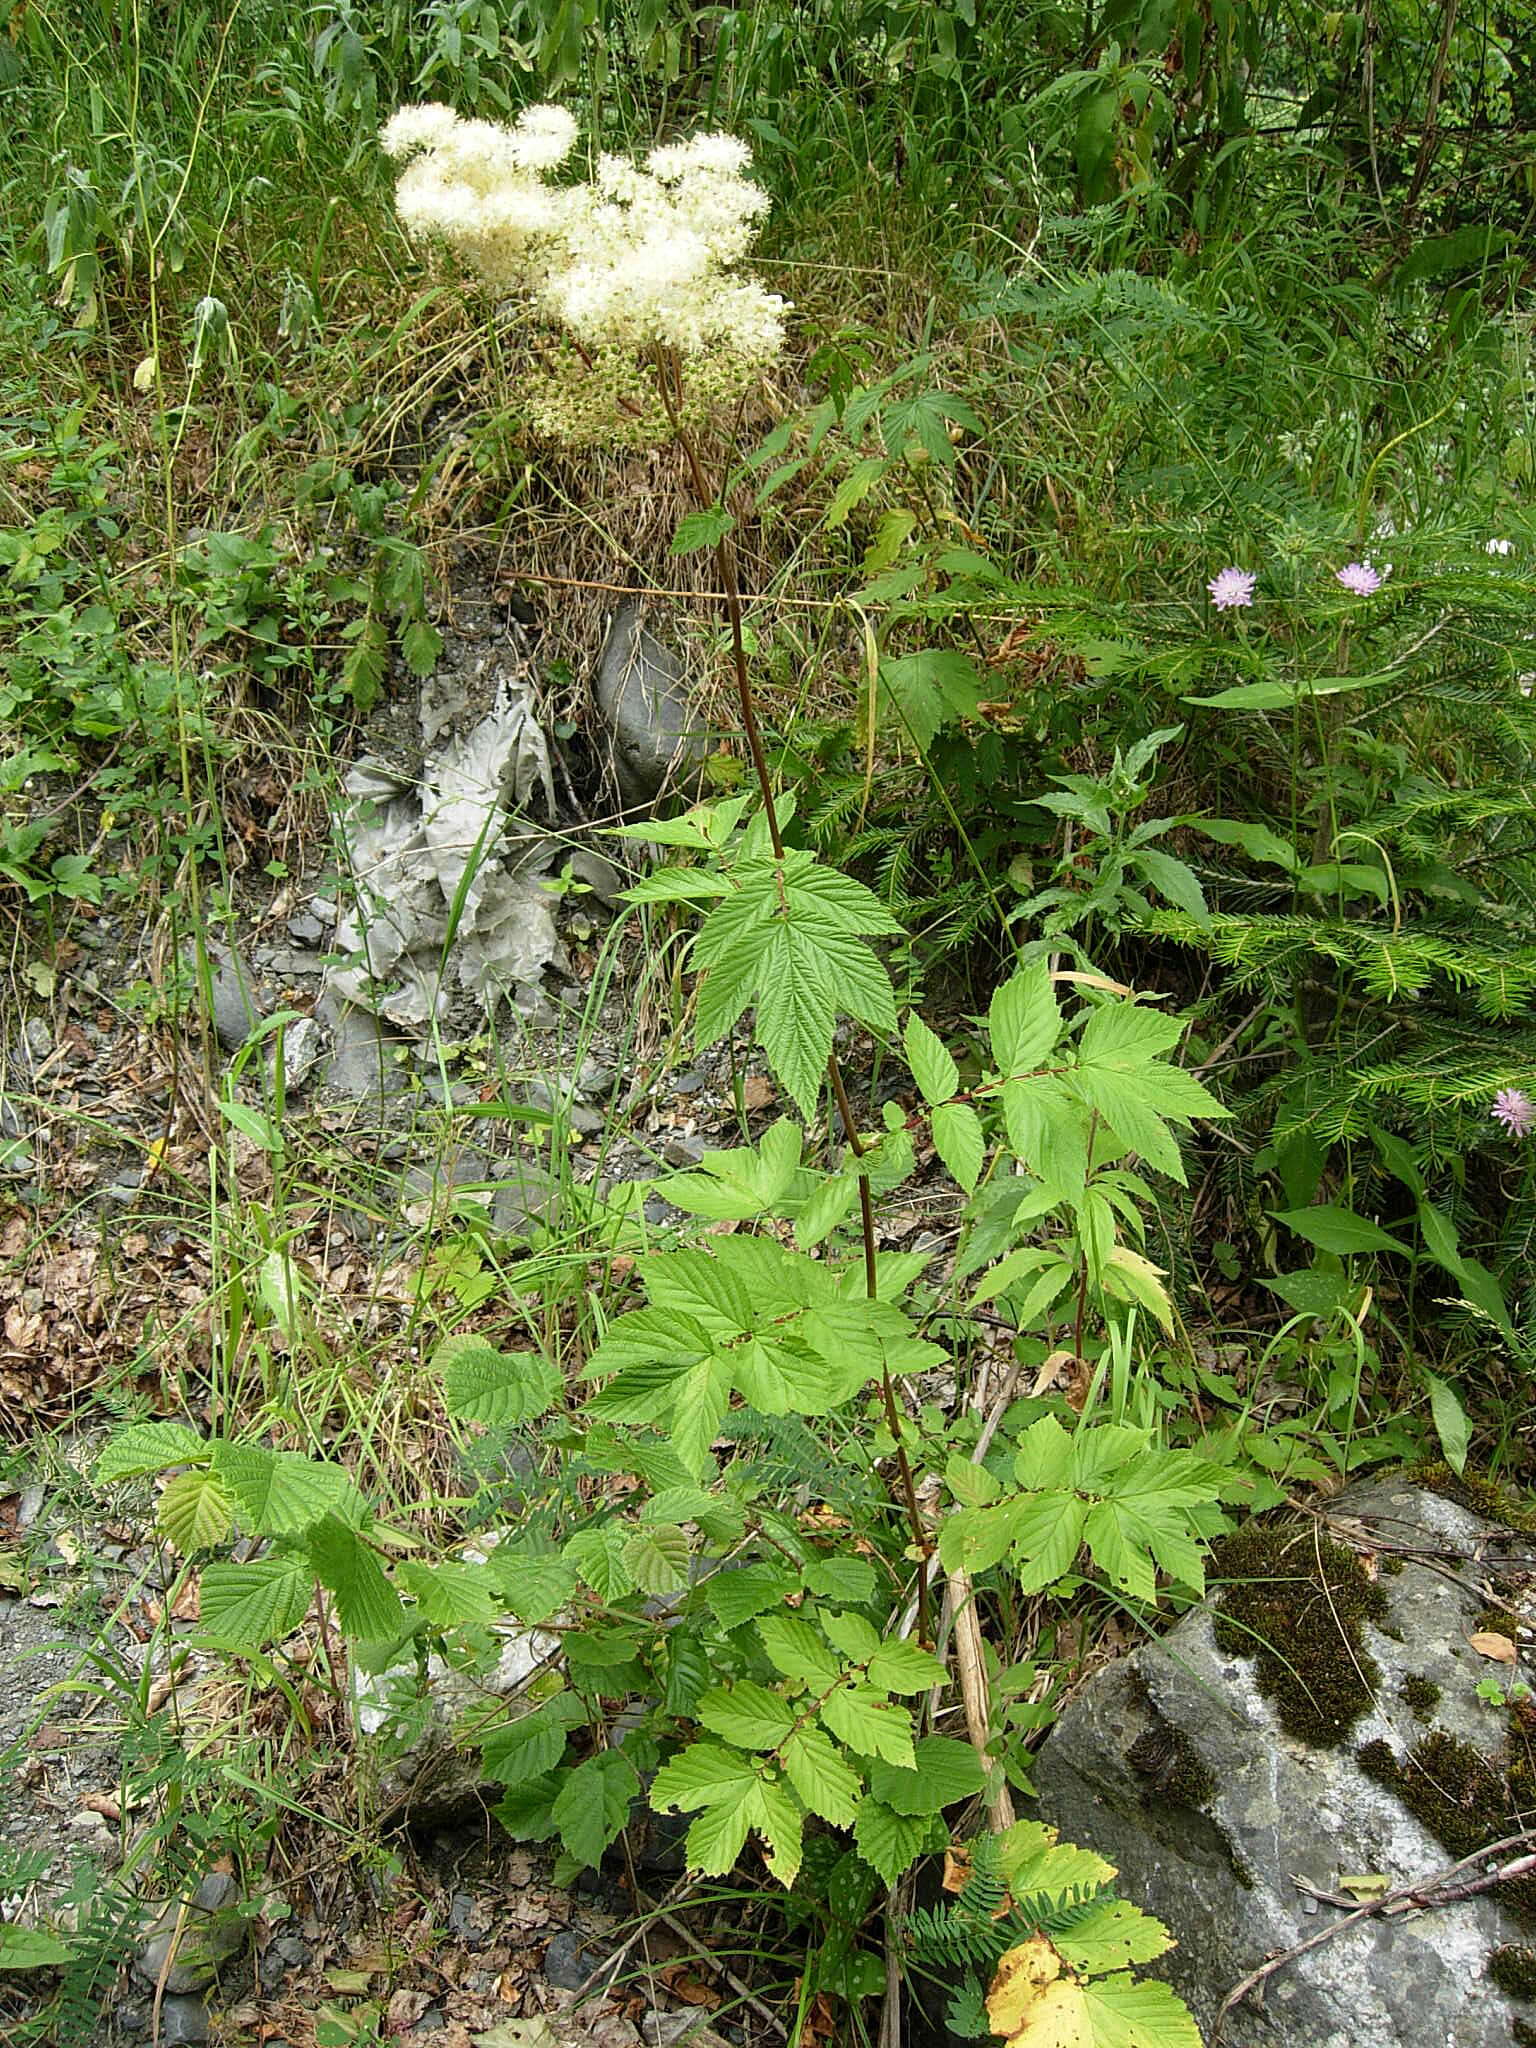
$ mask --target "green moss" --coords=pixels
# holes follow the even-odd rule
[[[1526,2000],[1536,2000],[1536,1948],[1508,1945],[1493,1950],[1488,1960],[1488,1972],[1493,1981],[1510,1996]]]
[[[1447,1464],[1437,1463],[1412,1469],[1407,1475],[1418,1484],[1489,1520],[1523,1532],[1536,1532],[1536,1505],[1510,1492],[1495,1480],[1472,1472],[1457,1474]]]
[[[1364,1645],[1363,1624],[1383,1621],[1388,1613],[1385,1596],[1352,1552],[1320,1535],[1316,1524],[1250,1522],[1214,1547],[1211,1576],[1222,1584],[1214,1627],[1217,1644],[1226,1653],[1257,1659],[1259,1686],[1288,1733],[1315,1747],[1338,1747],[1371,1704],[1381,1673]]]
[[[1149,1729],[1135,1739],[1126,1752],[1127,1760],[1144,1780],[1143,1799],[1203,1810],[1216,1790],[1214,1777],[1184,1733],[1164,1723]]]
[[[1404,1674],[1400,1684],[1400,1695],[1416,1718],[1422,1720],[1430,1720],[1442,1696],[1441,1686],[1422,1675]]]
[[[1439,1730],[1431,1730],[1400,1759],[1385,1741],[1376,1740],[1360,1748],[1356,1759],[1366,1775],[1393,1791],[1400,1801],[1455,1858],[1470,1857],[1494,1841],[1518,1832],[1536,1794],[1536,1774],[1529,1749],[1517,1742],[1509,1763],[1501,1766],[1470,1745]],[[1521,1919],[1536,1923],[1536,1875],[1500,1886],[1498,1900]]]
[[[1381,1559],[1379,1568],[1383,1574],[1390,1576],[1399,1576],[1405,1568],[1405,1562],[1401,1557],[1389,1555]]]

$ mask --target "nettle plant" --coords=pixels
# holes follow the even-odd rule
[[[548,1649],[512,1700],[485,1693],[458,1730],[501,1793],[497,1814],[516,1837],[558,1841],[563,1874],[597,1863],[644,1803],[685,1817],[688,1868],[717,1876],[758,1857],[791,1897],[836,1902],[844,1936],[822,1943],[805,1983],[854,1999],[885,1980],[856,1931],[917,1864],[983,1804],[999,1843],[974,1858],[979,1891],[939,1918],[907,1916],[903,1952],[986,1968],[1027,1941],[1039,1983],[1059,1986],[1006,2030],[1041,2038],[1070,2005],[1081,2041],[1184,2048],[1199,2036],[1173,1993],[1131,1973],[1169,1944],[1164,1929],[1106,1893],[1110,1867],[1011,1814],[1010,1787],[1028,1791],[1027,1738],[1043,1719],[1035,1666],[1004,1667],[983,1621],[1019,1591],[1067,1600],[1086,1585],[1136,1611],[1203,1593],[1202,1544],[1220,1525],[1226,1471],[1165,1442],[1137,1360],[1137,1330],[1172,1323],[1172,1303],[1143,1241],[1159,1178],[1184,1181],[1181,1137],[1222,1107],[1172,1060],[1182,1025],[1103,976],[1025,961],[950,1044],[914,1012],[903,1019],[879,947],[902,929],[868,888],[788,842],[793,806],[771,787],[748,673],[734,554],[690,434],[692,365],[709,381],[762,359],[728,347],[738,313],[762,345],[773,308],[724,274],[765,201],[748,197],[741,146],[710,136],[564,191],[546,182],[575,139],[558,110],[535,110],[506,132],[418,108],[390,125],[421,166],[407,195],[500,289],[522,281],[543,320],[564,319],[621,404],[628,365],[649,364],[661,417],[684,451],[728,603],[741,717],[757,789],[631,830],[677,855],[630,891],[632,905],[701,913],[689,955],[701,1049],[751,1026],[792,1110],[760,1136],[651,1184],[690,1222],[659,1247],[642,1246],[599,1320],[576,1388],[542,1350],[502,1351],[470,1330],[449,1338],[434,1360],[451,1418],[536,1447],[547,1481],[522,1488],[518,1513],[446,1555],[424,1560],[401,1531],[378,1524],[342,1469],[256,1444],[209,1444],[179,1424],[137,1424],[107,1449],[103,1478],[179,1466],[160,1499],[162,1532],[194,1562],[241,1533],[255,1554],[203,1564],[204,1636],[274,1664],[308,1612],[351,1639],[355,1666],[382,1673],[435,1657],[484,1673],[514,1635]],[[961,1239],[951,1270],[936,1278],[930,1254],[881,1250],[875,1207],[936,1156],[951,1177]],[[867,1121],[855,1113],[837,1047],[858,1029],[912,1080]],[[1013,1333],[1013,1360],[984,1396],[974,1334],[990,1323]],[[1083,1369],[1078,1407],[1022,1376],[1050,1353]],[[987,2023],[973,1981],[955,2018]],[[840,1131],[816,1136],[829,1103]]]

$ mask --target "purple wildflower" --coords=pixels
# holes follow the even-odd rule
[[[1496,1093],[1491,1108],[1492,1118],[1501,1124],[1512,1138],[1519,1139],[1526,1137],[1536,1128],[1536,1105],[1528,1095],[1519,1089],[1507,1088]]]
[[[1218,611],[1252,606],[1256,582],[1256,574],[1233,566],[1223,569],[1206,585],[1214,608]]]
[[[1360,597],[1367,597],[1379,590],[1384,580],[1384,576],[1368,559],[1361,562],[1352,562],[1336,572],[1336,580],[1347,590]]]

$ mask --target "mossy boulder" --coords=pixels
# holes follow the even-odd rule
[[[1258,1519],[1217,1550],[1210,1601],[1160,1638],[1096,1675],[1067,1710],[1040,1755],[1036,1776],[1043,1817],[1118,1865],[1122,1892],[1163,1919],[1180,1942],[1165,1970],[1208,2029],[1227,1993],[1258,1964],[1319,1932],[1343,1911],[1299,1888],[1339,1895],[1345,1878],[1378,1875],[1396,1887],[1454,1862],[1439,1812],[1402,1795],[1429,1743],[1479,1764],[1462,1774],[1489,1795],[1472,1824],[1479,1844],[1516,1831],[1501,1807],[1523,1787],[1520,1726],[1477,1696],[1481,1679],[1521,1675],[1478,1654],[1469,1641],[1492,1600],[1514,1619],[1536,1622],[1529,1536],[1512,1535],[1460,1503],[1400,1478],[1360,1483],[1310,1514]],[[1221,2048],[1355,2048],[1366,2041],[1401,2048],[1509,2048],[1517,2023],[1536,2024],[1536,2004],[1519,1993],[1511,1957],[1536,1941],[1523,1899],[1490,1894],[1421,1912],[1368,1919],[1283,1967],[1226,2019]]]

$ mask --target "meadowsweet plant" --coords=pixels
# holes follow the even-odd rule
[[[784,302],[739,270],[769,201],[748,176],[749,151],[732,135],[705,134],[651,151],[640,164],[604,153],[586,181],[558,181],[578,146],[576,118],[556,105],[530,108],[511,127],[460,118],[443,105],[401,108],[382,131],[383,147],[405,165],[397,189],[397,209],[407,226],[454,249],[487,289],[508,298],[543,353],[523,392],[532,425],[549,438],[569,444],[660,441],[673,414],[698,422],[739,397],[784,345]]]

